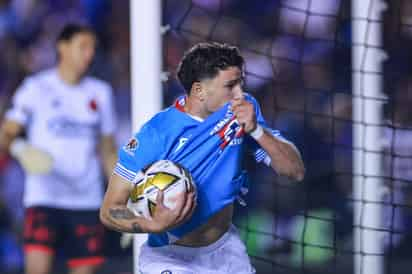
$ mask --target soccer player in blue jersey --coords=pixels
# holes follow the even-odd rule
[[[213,43],[199,43],[184,54],[178,69],[178,78],[187,92],[187,96],[179,98],[174,105],[157,114],[136,133],[129,143],[120,149],[118,161],[108,187],[100,213],[101,220],[107,226],[118,231],[137,233],[149,233],[149,239],[142,248],[139,260],[139,272],[144,273],[177,273],[181,274],[198,273],[255,273],[246,252],[246,248],[240,239],[232,221],[234,202],[240,193],[245,180],[244,172],[241,164],[243,155],[249,151],[254,153],[256,160],[270,166],[280,175],[284,175],[296,180],[302,180],[304,175],[304,166],[299,153],[295,146],[282,137],[278,131],[268,128],[256,100],[242,90],[244,61],[237,48],[225,44]],[[150,163],[161,159],[168,159],[179,163],[184,166],[191,172],[197,187],[197,193],[188,193],[181,196],[175,209],[169,209],[162,204],[163,194],[158,195],[158,203],[152,220],[134,216],[126,207],[127,201],[135,179],[140,170]]]

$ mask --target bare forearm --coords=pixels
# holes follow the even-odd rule
[[[115,139],[111,136],[103,136],[101,142],[100,147],[103,160],[103,166],[104,172],[108,179],[110,177],[117,160],[116,146],[114,140]]]
[[[115,152],[114,150],[109,152],[103,153],[103,169],[106,176],[106,178],[110,178],[112,172],[117,161],[117,157]]]
[[[142,233],[146,232],[142,226],[141,222],[142,218],[135,216],[131,211],[124,207],[120,206],[116,207],[110,208],[101,211],[100,218],[103,224],[111,229],[121,232],[136,233]]]
[[[305,171],[304,165],[299,152],[294,145],[288,142],[275,137],[270,133],[265,130],[264,134],[260,137],[257,141],[261,146],[269,155],[271,159],[271,167],[280,175],[286,176],[294,180],[300,181],[303,179]]]

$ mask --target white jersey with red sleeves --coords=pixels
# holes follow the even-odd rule
[[[59,76],[56,69],[50,69],[29,77],[23,82],[14,95],[12,108],[6,113],[6,119],[17,122],[25,127],[29,143],[49,153],[54,161],[52,172],[46,175],[28,175],[26,179],[24,201],[26,207],[39,205],[70,209],[96,209],[100,206],[103,195],[102,177],[100,163],[97,152],[97,146],[101,136],[113,135],[115,127],[115,115],[113,107],[112,90],[109,84],[91,77],[84,77],[78,85],[69,85],[63,82]]]

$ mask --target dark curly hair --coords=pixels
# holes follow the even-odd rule
[[[194,82],[198,82],[205,79],[210,79],[216,76],[220,70],[224,70],[230,67],[238,67],[243,73],[244,60],[237,47],[231,46],[227,44],[203,42],[197,44],[188,50],[184,55],[177,69],[177,76],[184,89],[190,94],[191,89]]]

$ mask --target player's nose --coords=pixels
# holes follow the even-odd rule
[[[240,85],[238,85],[234,88],[233,95],[233,100],[241,100],[245,97],[244,96],[243,90]]]

